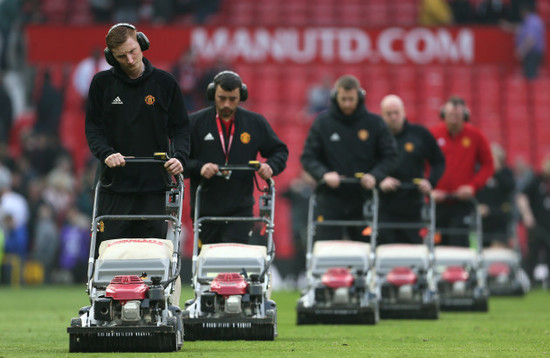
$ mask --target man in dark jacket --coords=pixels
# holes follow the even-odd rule
[[[199,216],[252,216],[254,203],[253,191],[254,187],[254,173],[250,171],[234,171],[228,176],[222,176],[219,167],[228,164],[245,165],[257,159],[258,153],[267,160],[260,165],[258,174],[264,181],[280,173],[285,169],[288,156],[287,146],[279,139],[265,118],[261,115],[241,108],[239,104],[248,98],[248,90],[239,75],[231,71],[221,71],[207,87],[207,98],[215,102],[213,106],[197,111],[191,115],[191,148],[189,164],[185,174],[191,179],[191,204],[193,213],[195,205],[195,195],[198,185],[203,182]],[[200,239],[203,244],[209,243],[230,242],[248,243],[250,238],[251,222],[233,222],[229,223],[205,223],[201,226]]]
[[[304,169],[318,181],[323,180],[326,184],[317,188],[317,217],[321,216],[328,220],[357,220],[363,218],[363,205],[369,194],[364,189],[371,190],[394,168],[397,158],[395,141],[381,117],[367,111],[364,104],[364,90],[360,88],[359,82],[354,76],[344,75],[337,80],[331,96],[331,103],[328,110],[318,115],[309,132],[301,158]],[[317,239],[341,239],[344,234],[336,227],[325,227],[317,233]],[[348,227],[349,238],[353,240],[365,240],[360,227]],[[353,178],[357,173],[363,173],[359,185],[341,184],[341,177]]]
[[[396,140],[399,156],[398,165],[380,184],[381,191],[379,219],[382,227],[386,223],[419,223],[421,219],[421,209],[425,195],[429,194],[443,174],[445,167],[445,159],[435,139],[427,129],[420,125],[409,123],[406,118],[405,108],[402,99],[395,95],[387,95],[381,102],[381,115]],[[379,243],[407,243],[418,244],[422,242],[418,229],[408,228],[404,229],[396,228],[380,229],[380,236]],[[430,166],[429,176],[425,178],[426,163]],[[415,185],[411,187],[403,187],[402,184]]]
[[[122,23],[112,26],[106,37],[105,58],[112,68],[95,75],[90,85],[86,114],[86,135],[91,152],[104,166],[114,169],[106,170],[106,181],[112,183],[110,187],[102,189],[98,207],[98,214],[163,214],[165,209],[166,174],[154,164],[126,164],[125,157],[152,157],[155,152],[168,152],[171,158],[163,165],[169,174],[176,175],[181,174],[188,160],[189,148],[189,122],[179,86],[173,75],[153,67],[141,52],[149,48],[149,42],[142,32],[137,32],[133,25]],[[101,240],[120,237],[153,237],[164,238],[166,234],[166,223],[161,221],[117,221],[105,222]]]

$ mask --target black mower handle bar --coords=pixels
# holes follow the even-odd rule
[[[355,173],[353,177],[340,176],[340,183],[343,184],[361,184],[361,180],[362,176],[366,173]],[[327,185],[325,179],[321,179],[318,183],[320,185]]]
[[[247,164],[227,164],[218,166],[218,169],[221,171],[233,170],[242,171],[257,171],[259,170],[261,165],[260,162],[256,161],[251,161]]]
[[[152,164],[156,163],[162,166],[158,168],[162,170],[164,169],[164,164],[171,158],[165,153],[156,153],[151,157],[124,157],[125,162],[126,164],[147,163]],[[110,187],[114,182],[114,181],[108,184],[104,184],[103,182],[105,178],[105,173],[109,170],[120,168],[121,167],[113,167],[113,168],[103,165],[101,171],[100,181],[102,187]],[[173,186],[169,179],[171,175],[166,172],[167,175],[163,175],[165,183],[168,187]],[[181,179],[179,175],[174,176],[176,183],[179,183]]]

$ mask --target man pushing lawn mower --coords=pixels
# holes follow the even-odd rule
[[[270,280],[270,266],[274,258],[273,229],[275,190],[272,176],[278,174],[285,168],[288,152],[286,145],[280,140],[264,117],[239,107],[239,102],[247,100],[248,90],[238,74],[230,71],[221,71],[207,87],[207,96],[215,105],[191,114],[191,149],[189,166],[185,176],[190,176],[192,197],[191,204],[194,215],[193,284],[195,298],[187,302],[183,313],[186,340],[273,340],[276,335],[276,304],[269,298]],[[255,222],[263,223],[267,240],[266,245],[249,245],[252,227]],[[254,198],[254,181],[261,194],[259,215],[253,216]],[[258,184],[256,174],[267,183],[267,187],[261,189]],[[255,162],[259,154],[266,159],[265,163]]]
[[[71,352],[107,351],[176,351],[183,345],[183,332],[179,302],[179,242],[180,238],[183,188],[182,172],[187,163],[189,151],[189,122],[180,89],[173,75],[153,67],[142,53],[151,46],[146,36],[129,23],[120,23],[111,27],[106,36],[105,59],[113,68],[96,74],[91,82],[86,109],[86,137],[92,154],[100,160],[99,178],[96,187],[88,275],[88,289],[91,306],[83,307],[69,328]]]

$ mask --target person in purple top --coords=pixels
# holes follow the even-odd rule
[[[520,11],[522,21],[516,31],[515,48],[516,55],[521,62],[524,74],[527,79],[533,79],[537,77],[539,67],[542,61],[545,50],[545,26],[540,16],[536,13],[534,4],[529,2],[521,4]]]

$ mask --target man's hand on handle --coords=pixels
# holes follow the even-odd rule
[[[333,171],[332,172],[328,172],[323,175],[323,179],[329,187],[334,189],[340,186],[340,176],[337,172]]]
[[[110,155],[106,158],[104,162],[109,168],[120,167],[124,167],[126,163],[125,162],[124,156],[120,153],[115,153]]]
[[[184,171],[183,167],[181,163],[178,159],[174,158],[170,158],[164,165],[168,173],[175,176],[180,174]]]
[[[387,176],[389,177],[384,178],[380,183],[380,189],[384,192],[388,192],[397,190],[401,183],[399,180],[393,177]]]
[[[260,166],[260,168],[258,170],[258,174],[262,179],[266,180],[272,177],[273,173],[273,171],[271,167],[267,164],[266,163],[262,163]]]
[[[368,173],[362,176],[360,181],[362,186],[366,189],[369,190],[373,189],[376,185],[376,179],[372,174],[368,174]]]
[[[202,167],[200,172],[201,176],[207,179],[209,179],[216,175],[219,171],[219,168],[217,164],[211,163],[207,163],[202,166]]]

